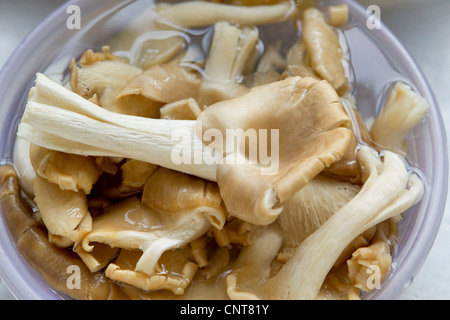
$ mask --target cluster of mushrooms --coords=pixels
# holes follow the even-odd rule
[[[155,39],[138,59],[125,58],[107,46],[98,51],[88,50],[77,60],[70,62],[70,80],[64,85],[38,73],[17,132],[14,164],[0,167],[1,205],[13,237],[21,253],[54,289],[75,299],[360,299],[360,293],[374,290],[370,278],[376,265],[381,282],[389,275],[397,227],[402,215],[422,198],[423,181],[407,167],[407,137],[427,113],[428,104],[405,83],[396,83],[382,112],[372,119],[363,120],[351,93],[353,87],[346,53],[339,28],[347,23],[349,14],[347,5],[318,8],[305,1],[300,4],[287,1],[247,6],[199,1],[188,1],[174,4],[157,4],[144,20],[155,28],[174,36]],[[209,148],[202,135],[209,127],[224,132],[228,129],[279,129],[279,168],[275,174],[261,175],[262,163],[237,164],[221,162],[175,164],[171,158],[173,149],[179,142],[172,139],[174,130],[184,131],[203,156]],[[285,55],[278,44],[263,44],[257,27],[281,22],[291,23],[299,29]],[[205,59],[192,59],[195,54],[183,31],[203,28],[213,31]],[[80,289],[67,286],[68,267],[76,265],[81,269]],[[246,157],[245,148],[225,149],[220,157]],[[142,26],[126,29],[121,40],[130,41],[132,32],[142,32]]]

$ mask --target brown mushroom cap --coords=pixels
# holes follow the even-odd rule
[[[75,64],[74,59],[70,66],[70,84],[73,91],[83,97],[101,106],[106,109],[122,114],[127,114],[146,117],[159,117],[159,109],[162,104],[139,95],[132,95],[121,97],[119,95],[123,88],[136,76],[142,73],[142,69],[124,61],[117,59],[109,59],[101,53],[92,53],[89,55],[84,54],[80,62],[80,69]]]
[[[143,252],[135,251],[121,250],[117,259],[107,267],[105,273],[107,277],[146,291],[157,290],[168,290],[177,295],[182,295],[191,282],[198,268],[196,264],[188,259],[185,254],[179,250],[172,250],[164,252],[159,260],[154,273],[150,274],[146,274],[141,272],[135,271],[136,265]]]
[[[315,72],[323,79],[329,81],[339,94],[344,94],[349,90],[349,85],[345,69],[343,64],[344,54],[337,32],[327,23],[323,14],[317,8],[309,8],[304,11],[302,20],[303,26],[303,36],[310,63]]]
[[[35,171],[40,177],[58,185],[63,190],[68,190],[76,192],[80,191],[89,194],[93,186],[98,179],[101,173],[94,160],[88,157],[55,151],[32,144],[30,146],[30,161]]]
[[[226,212],[222,206],[222,201],[217,184],[206,180],[176,171],[160,167],[150,176],[145,185],[142,197],[142,203],[148,207],[157,210],[162,210],[166,212],[176,212],[182,210],[191,210],[204,213],[210,220],[213,225],[218,229],[222,229],[227,217]]]
[[[195,74],[180,66],[177,61],[173,61],[163,65],[157,65],[153,66],[132,78],[123,88],[117,98],[123,98],[129,96],[142,96],[149,100],[161,103],[169,103],[188,98],[198,99],[201,83],[200,79]]]
[[[277,220],[283,231],[283,237],[284,245],[288,247],[296,247],[331,217],[338,210],[356,196],[361,188],[360,186],[333,179],[319,175],[310,182],[287,201],[284,204],[282,213]]]
[[[220,130],[225,138],[227,129],[254,130],[278,130],[279,141],[272,141],[272,145],[278,142],[278,171],[274,174],[261,174],[264,167],[261,163],[231,164],[219,164],[217,171],[217,179],[221,195],[227,209],[231,214],[245,221],[256,224],[268,224],[274,221],[282,209],[281,205],[324,169],[341,158],[352,140],[351,122],[344,110],[336,92],[328,82],[308,78],[292,77],[281,81],[253,88],[249,93],[238,98],[217,103],[211,106],[200,114],[198,120],[202,122],[204,131],[211,128]],[[237,150],[223,150],[225,157],[246,158],[245,140],[241,139]]]
[[[65,237],[70,239],[74,242],[80,241],[83,236],[91,230],[92,219],[88,210],[87,199],[85,194],[81,192],[76,192],[68,190],[61,190],[58,185],[51,183],[44,179],[36,177],[33,182],[33,188],[35,192],[35,196],[34,200],[40,212],[43,221],[50,234]]]

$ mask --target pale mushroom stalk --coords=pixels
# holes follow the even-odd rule
[[[23,139],[17,138],[14,147],[14,152],[13,157],[14,167],[17,172],[22,190],[28,195],[30,196],[34,195],[33,186],[33,180],[36,176],[36,172],[35,172],[30,159],[30,143]]]
[[[30,91],[30,96],[24,116],[17,135],[35,144],[50,149],[69,153],[94,156],[113,156],[136,159],[201,177],[215,182],[217,165],[214,159],[206,158],[210,153],[203,153],[204,144],[195,132],[198,128],[198,123],[194,121],[153,119],[119,114],[101,108],[49,79],[42,74],[38,74],[35,87]],[[193,155],[199,155],[201,161],[212,165],[194,165],[183,163],[176,164],[173,160],[173,151],[173,150],[191,150]]]
[[[222,81],[235,81],[242,73],[245,67],[245,63],[258,41],[259,34],[257,28],[240,28],[227,22],[218,22],[214,28],[214,33],[211,44],[207,61],[205,67],[206,76],[211,79]]]
[[[196,120],[175,120],[151,119],[114,113],[101,108],[39,74],[36,83],[36,87],[32,88],[27,106],[18,131],[18,136],[38,145],[51,149],[75,154],[132,158],[218,182],[222,197],[229,212],[247,222],[263,225],[272,223],[282,210],[282,204],[324,169],[340,159],[344,154],[353,138],[353,134],[350,129],[351,123],[343,108],[338,95],[329,83],[309,78],[292,77],[284,80],[252,88],[248,93],[236,98],[216,103],[202,112]],[[271,152],[262,155],[266,162],[257,161],[249,148],[259,146],[260,159],[262,150]],[[248,133],[259,135],[247,144],[246,139]],[[214,148],[211,142],[204,135],[213,132]]]
[[[214,32],[205,66],[204,72],[202,92],[203,95],[201,104],[209,105],[215,102],[241,95],[247,92],[248,88],[240,84],[242,75],[250,58],[256,51],[259,38],[259,34],[257,28],[240,28],[227,22],[217,22],[214,27]]]
[[[276,222],[255,232],[255,238],[253,243],[243,248],[236,260],[231,267],[232,271],[226,276],[227,295],[233,300],[255,300],[259,299],[258,294],[258,287],[261,282],[270,275],[271,263],[277,254],[282,244],[282,231]]]
[[[164,19],[161,23],[165,20],[180,27],[187,28],[205,27],[220,21],[229,21],[243,26],[250,25],[256,25],[279,22],[294,18],[297,13],[297,9],[295,3],[290,1],[286,1],[275,5],[264,5],[248,7],[243,6],[219,4],[206,1],[188,1],[177,4],[169,5],[162,5],[156,6],[155,11],[159,16]]]
[[[383,162],[369,147],[363,147],[359,150],[358,157],[361,164],[368,172],[368,178],[360,192],[347,204],[326,221],[321,227],[298,246],[291,258],[276,275],[266,282],[263,290],[269,299],[315,299],[326,276],[341,253],[352,240],[364,231],[385,220],[403,213],[418,201],[423,193],[423,185],[420,179],[414,174],[409,174],[402,159],[397,155],[391,152],[385,152]]]
[[[328,9],[328,23],[332,26],[338,28],[342,27],[343,26],[348,22],[349,18],[349,9],[347,4],[339,4],[341,5],[329,6]]]
[[[407,152],[407,136],[411,133],[413,129],[417,127],[429,110],[429,105],[427,101],[416,92],[408,85],[398,81],[394,86],[383,109],[377,117],[371,128],[370,132],[373,140],[379,148],[387,149],[405,155]]]

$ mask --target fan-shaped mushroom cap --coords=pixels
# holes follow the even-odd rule
[[[36,177],[33,182],[33,187],[35,194],[34,200],[40,212],[43,222],[48,230],[49,234],[64,237],[76,242],[80,241],[84,235],[91,230],[92,218],[88,210],[86,195],[81,192],[76,192],[68,190],[61,190],[57,184],[51,183],[44,179]]]
[[[86,55],[85,53],[80,60],[80,68],[77,67],[73,59],[70,66],[70,84],[73,91],[83,97],[99,105],[108,110],[123,114],[128,114],[146,117],[159,117],[159,109],[162,105],[159,101],[154,101],[140,95],[129,95],[121,97],[119,95],[127,83],[142,73],[142,69],[124,61],[117,59],[108,59],[103,57],[101,53],[93,53]]]
[[[407,137],[415,127],[417,127],[429,110],[429,105],[427,101],[416,92],[408,85],[401,82],[397,82],[392,89],[384,108],[376,118],[371,128],[370,133],[377,148],[390,150],[405,156],[407,152]]]
[[[82,241],[82,247],[87,252],[91,252],[95,243],[102,243],[129,250],[142,250],[143,254],[137,264],[136,271],[141,271],[149,275],[153,273],[156,264],[161,254],[170,249],[183,246],[205,234],[212,224],[218,228],[222,228],[226,218],[225,213],[217,187],[208,181],[164,168],[158,168],[147,181],[143,193],[142,202],[134,196],[124,200],[117,204],[105,209],[102,214],[94,220],[92,231]]]
[[[196,75],[185,68],[180,66],[177,61],[173,61],[163,65],[157,65],[153,66],[132,78],[123,88],[118,95],[119,98],[136,95],[140,95],[152,101],[163,103],[169,103],[184,99],[192,98],[197,100],[199,96],[201,81]]]
[[[176,295],[182,295],[191,282],[198,268],[194,262],[190,261],[188,257],[178,250],[172,250],[164,252],[161,256],[155,269],[155,273],[147,274],[141,272],[135,271],[136,265],[140,258],[143,252],[135,251],[121,250],[121,252],[116,260],[108,266],[105,272],[106,276],[113,280],[121,282],[146,291],[161,290],[168,290],[172,292]]]
[[[222,200],[220,194],[217,184],[206,180],[173,170],[160,167],[153,173],[147,181],[144,188],[142,198],[142,203],[148,207],[155,210],[161,210],[165,212],[176,212],[182,210],[191,210],[195,212],[199,212],[207,216],[213,226],[218,229],[222,229],[225,223],[227,216],[226,211],[222,204]]]
[[[341,181],[336,180],[321,176],[318,176],[312,180],[303,188],[287,201],[283,204],[283,211],[277,219],[283,231],[283,237],[284,245],[290,247],[295,247],[297,246],[331,217],[338,210],[352,199],[360,190],[360,186]]]
[[[318,229],[296,248],[291,259],[284,265],[277,274],[265,282],[263,291],[266,298],[281,299],[315,299],[328,273],[345,249],[357,236],[376,225],[390,218],[397,216],[418,202],[423,194],[423,183],[417,175],[408,171],[403,160],[397,154],[386,151],[382,160],[380,156],[367,146],[359,148],[358,159],[363,169],[364,184],[361,190],[354,198],[335,213]],[[301,286],[293,285],[299,283],[303,284]]]
[[[323,14],[317,8],[309,8],[304,11],[302,20],[303,26],[303,37],[307,52],[310,60],[310,64],[316,73],[323,79],[329,81],[339,94],[345,94],[349,88],[348,78],[343,64],[344,52],[337,33],[332,27],[328,25]]]
[[[107,244],[112,247],[117,247],[129,250],[142,250],[144,253],[137,264],[137,271],[141,271],[147,274],[152,274],[156,264],[162,253],[170,249],[182,246],[199,237],[205,233],[210,227],[209,220],[200,212],[194,212],[187,210],[181,210],[177,212],[167,213],[161,213],[150,209],[142,204],[138,198],[133,196],[117,204],[105,209],[103,213],[95,219],[90,233],[86,235],[82,241],[83,250],[90,253],[93,249],[95,243],[100,243]]]
[[[61,190],[68,190],[76,192],[80,191],[89,194],[93,186],[100,176],[101,172],[95,163],[93,159],[85,156],[70,154],[47,149],[33,144],[30,144],[30,161],[35,171],[40,177],[58,185]]]
[[[294,77],[254,88],[245,95],[211,105],[199,115],[197,120],[177,120],[147,119],[117,114],[103,109],[39,75],[36,87],[31,90],[38,95],[44,95],[51,87],[58,97],[65,96],[65,105],[57,98],[44,101],[55,105],[49,106],[33,101],[35,97],[29,101],[17,135],[49,148],[80,154],[120,156],[141,160],[202,177],[218,183],[222,199],[229,212],[247,222],[262,225],[273,222],[282,209],[281,204],[288,199],[325,168],[342,158],[353,138],[350,119],[344,110],[339,97],[333,87],[327,82],[309,78]],[[205,140],[202,128],[205,132],[211,128],[225,138],[230,130],[233,136],[225,139],[225,150],[218,145],[214,152],[218,157],[212,156]],[[173,155],[180,144],[194,154],[200,153],[201,163],[175,163]],[[174,130],[181,129],[188,138],[178,142],[174,142]],[[247,149],[245,140],[248,130],[255,138]],[[62,128],[61,120],[70,117],[69,123]],[[47,109],[54,110],[53,114],[43,113]],[[238,138],[237,150],[233,141]],[[33,126],[37,126],[42,132],[37,131]],[[56,136],[56,132],[65,139]]]
[[[291,77],[278,82],[253,88],[249,93],[238,98],[217,103],[202,112],[197,120],[202,121],[204,132],[211,128],[219,130],[225,138],[228,130],[255,130],[257,135],[265,130],[278,133],[278,141],[274,140],[268,144],[272,151],[270,168],[262,162],[246,158],[247,152],[245,137],[238,138],[237,150],[224,148],[224,161],[217,168],[217,179],[222,198],[228,211],[233,215],[245,221],[256,224],[268,224],[274,221],[282,209],[281,205],[324,169],[342,157],[353,137],[353,133],[349,130],[351,122],[343,108],[338,95],[331,85],[325,81],[319,81],[312,78]],[[267,145],[260,145],[258,149],[267,149]],[[257,143],[265,142],[260,139]]]

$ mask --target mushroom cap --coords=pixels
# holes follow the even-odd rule
[[[101,172],[92,158],[85,156],[72,154],[51,150],[32,144],[29,151],[31,164],[38,176],[58,185],[63,190],[68,190],[76,192],[80,191],[89,194],[100,176]]]
[[[82,192],[76,192],[68,190],[63,190],[56,184],[50,182],[40,177],[36,177],[33,182],[33,187],[35,194],[34,200],[40,212],[43,221],[49,233],[53,235],[65,237],[70,239],[74,242],[78,242],[85,234],[91,230],[92,219],[88,210],[87,200],[86,195]]]
[[[192,98],[197,100],[200,92],[201,81],[195,74],[180,66],[176,60],[166,64],[160,65],[155,65],[147,69],[134,77],[126,84],[118,95],[118,98],[121,98],[132,95],[141,95],[149,100],[161,103],[169,103],[184,99]]]
[[[284,203],[283,210],[277,220],[283,231],[283,235],[284,245],[290,247],[296,247],[311,234],[316,230],[336,212],[353,198],[360,191],[361,187],[350,183],[333,179],[319,175],[311,181],[291,198]]]
[[[338,33],[327,23],[323,14],[317,8],[308,8],[303,13],[303,36],[310,63],[315,72],[323,79],[329,81],[339,94],[345,94],[350,88],[345,68],[343,64],[344,52],[340,42]]]
[[[146,274],[135,270],[137,264],[143,252],[135,251],[121,250],[117,259],[107,267],[105,273],[107,277],[113,280],[121,282],[146,291],[163,290],[167,290],[172,292],[176,295],[182,295],[191,282],[198,268],[196,264],[190,260],[181,250],[172,250],[164,252],[161,256],[154,273],[150,274]]]
[[[324,169],[341,158],[352,140],[351,121],[347,115],[334,88],[327,82],[309,78],[291,77],[284,80],[253,88],[249,93],[237,98],[217,103],[209,107],[200,114],[198,120],[202,122],[203,132],[209,129],[219,130],[225,138],[224,147],[221,151],[225,160],[217,166],[217,180],[222,198],[228,211],[233,215],[247,222],[262,225],[272,223],[282,210],[281,204],[287,200]],[[227,136],[230,129],[249,133],[256,131],[259,147],[259,155],[268,147],[272,150],[270,167],[259,161],[255,162],[248,156],[251,143],[247,146],[244,134],[237,138],[237,148]],[[264,132],[274,140],[264,146]],[[275,140],[271,133],[275,133]]]
[[[182,173],[160,167],[151,174],[144,187],[142,201],[134,195],[118,203],[104,209],[103,213],[94,219],[91,232],[82,239],[82,249],[87,252],[92,252],[97,242],[128,250],[142,250],[142,255],[137,263],[136,271],[140,271],[148,275],[152,274],[159,258],[164,252],[173,248],[179,248],[204,235],[212,225],[217,228],[222,228],[226,218],[226,212],[223,207],[218,189],[214,183]]]
[[[227,213],[222,204],[222,199],[217,184],[197,177],[161,167],[159,167],[148,179],[143,190],[142,203],[153,210],[161,210],[165,212],[175,212],[183,210],[190,210],[194,212],[200,212],[207,216],[214,227],[218,229],[222,229],[225,223],[227,217]]]
[[[140,95],[129,95],[121,97],[119,94],[134,78],[142,73],[142,69],[124,61],[117,59],[107,58],[112,54],[108,54],[108,57],[104,57],[104,53],[91,52],[90,54],[84,54],[79,62],[80,68],[76,67],[74,59],[71,63],[70,68],[70,84],[73,91],[83,97],[99,105],[108,110],[122,114],[127,114],[145,117],[159,117],[159,109],[162,104]]]

